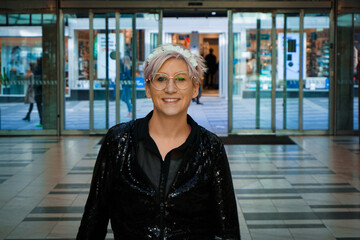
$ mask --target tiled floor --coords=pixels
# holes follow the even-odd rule
[[[360,239],[360,156],[359,139],[355,137],[324,137],[292,137],[297,145],[228,145],[226,148],[231,166],[238,205],[242,239],[248,240],[315,239]],[[78,228],[85,201],[87,197],[92,170],[99,147],[100,137],[26,137],[0,138],[0,239],[74,239]],[[111,230],[109,230],[108,239],[112,238]]]

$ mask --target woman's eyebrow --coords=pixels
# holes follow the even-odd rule
[[[178,72],[173,75],[182,74],[188,74],[188,72]],[[163,74],[168,76],[168,74],[162,72],[158,72],[154,74]]]

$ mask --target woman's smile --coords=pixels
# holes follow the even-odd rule
[[[163,101],[166,103],[176,103],[181,99],[177,98],[163,98]]]

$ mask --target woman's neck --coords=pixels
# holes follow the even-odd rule
[[[187,120],[187,116],[186,114],[182,116],[172,117],[166,117],[159,114],[157,114],[154,110],[154,112],[149,122],[149,133],[151,137],[155,136],[167,139],[170,139],[181,138],[185,136],[187,137],[189,135],[190,131],[189,124],[188,126]]]

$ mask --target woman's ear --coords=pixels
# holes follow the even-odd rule
[[[150,89],[149,82],[145,82],[145,93],[147,98],[151,98],[151,93]]]
[[[194,98],[198,96],[199,92],[199,86],[200,86],[199,82],[196,82],[194,86],[193,93],[192,99],[193,98]]]

